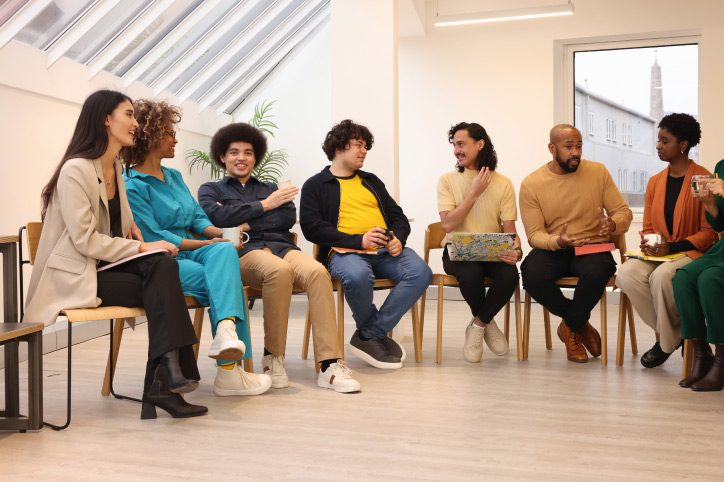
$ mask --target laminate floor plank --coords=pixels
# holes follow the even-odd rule
[[[446,301],[442,365],[435,364],[435,300],[427,304],[422,363],[414,363],[411,335],[403,343],[409,357],[401,371],[376,370],[350,355],[346,360],[364,389],[359,394],[341,394],[317,388],[313,361],[300,359],[306,297],[293,297],[286,362],[291,387],[255,397],[214,397],[212,390],[215,366],[205,355],[211,341],[208,323],[204,328],[199,365],[202,376],[201,386],[186,399],[209,407],[209,415],[190,419],[173,419],[160,409],[157,420],[140,420],[140,404],[99,395],[108,350],[108,336],[74,346],[73,417],[70,428],[59,433],[49,429],[23,434],[0,431],[0,478],[4,481],[77,480],[134,481],[264,480],[305,481],[384,480],[457,481],[476,480],[514,481],[521,480],[552,481],[581,479],[617,481],[724,480],[724,462],[718,453],[724,441],[724,392],[698,393],[678,387],[683,360],[675,353],[660,369],[643,369],[627,342],[624,367],[615,367],[616,305],[609,306],[609,366],[602,367],[598,358],[583,364],[567,363],[563,344],[554,336],[552,350],[545,350],[541,307],[532,307],[530,359],[520,362],[516,359],[513,322],[509,353],[496,358],[486,347],[481,364],[465,363],[461,351],[469,311],[462,301]],[[139,396],[147,344],[145,324],[124,332],[115,383],[116,392]],[[47,421],[59,422],[64,416],[66,350],[61,350],[44,356],[44,414]],[[255,368],[260,372],[263,337],[261,299],[251,313]],[[654,334],[638,320],[637,329],[640,354],[654,343]],[[347,336],[354,332],[351,313],[347,310]],[[26,385],[26,364],[21,365],[21,387]],[[591,322],[600,325],[596,309]],[[560,320],[551,316],[553,331]],[[402,322],[409,332],[409,314]]]

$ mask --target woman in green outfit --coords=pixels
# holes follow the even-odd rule
[[[720,240],[702,256],[677,271],[673,279],[675,301],[681,317],[682,339],[691,339],[694,347],[695,359],[691,374],[679,382],[680,386],[698,391],[710,391],[721,390],[724,386],[724,320],[721,315],[724,310],[724,240]],[[692,186],[692,195],[701,200],[705,207],[707,221],[715,231],[724,231],[724,159],[715,166],[715,177],[708,184],[708,189],[698,189],[697,193]],[[711,352],[710,343],[716,345],[715,355]]]

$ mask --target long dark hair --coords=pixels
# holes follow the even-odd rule
[[[491,171],[495,171],[497,164],[497,155],[492,142],[485,129],[480,124],[474,123],[462,122],[451,127],[448,133],[449,142],[452,144],[455,133],[461,130],[466,130],[469,136],[477,141],[484,140],[484,147],[478,154],[476,160],[476,168],[480,171],[483,167],[487,167]],[[455,167],[459,172],[463,172],[464,168],[460,166],[456,163]]]
[[[90,95],[84,102],[72,137],[64,155],[54,172],[49,182],[43,189],[41,196],[41,218],[44,222],[48,206],[58,183],[59,176],[63,166],[69,159],[82,158],[94,160],[101,157],[105,153],[109,143],[109,139],[105,124],[106,117],[114,111],[118,105],[125,101],[133,102],[128,96],[117,91],[101,90]]]

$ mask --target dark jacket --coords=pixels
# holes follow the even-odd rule
[[[240,257],[251,251],[268,247],[272,253],[282,258],[291,249],[298,249],[293,240],[293,236],[290,230],[296,222],[296,209],[293,202],[286,203],[272,210],[264,211],[261,202],[278,189],[277,183],[260,181],[252,176],[243,187],[238,180],[226,175],[221,181],[207,182],[198,189],[198,202],[214,225],[221,228],[238,226],[247,222],[250,228],[248,232],[250,239],[239,252]]]
[[[319,173],[307,180],[304,184],[301,192],[300,209],[300,223],[302,231],[306,239],[320,246],[320,251],[317,259],[322,262],[326,262],[331,246],[354,249],[362,249],[362,234],[347,234],[338,230],[341,190],[340,185],[336,177],[330,172],[330,168],[326,167]],[[382,214],[387,226],[404,246],[410,233],[410,226],[407,219],[402,210],[389,194],[383,182],[374,174],[359,170],[354,173],[361,177],[363,186],[370,190],[376,198]]]

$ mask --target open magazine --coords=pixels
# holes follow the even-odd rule
[[[120,265],[139,258],[159,253],[169,253],[169,251],[163,248],[153,250],[135,254],[134,255],[119,259],[115,262],[107,264],[97,268],[97,272],[105,271],[106,270]]]

